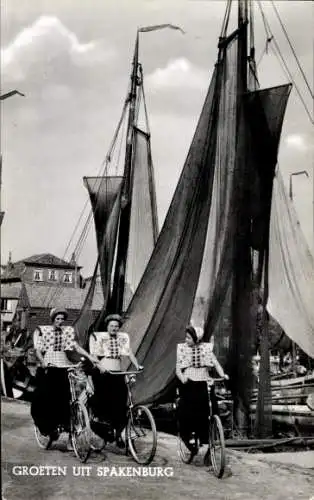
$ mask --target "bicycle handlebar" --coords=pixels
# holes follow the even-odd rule
[[[226,379],[225,375],[224,377],[220,377],[214,378],[212,379],[214,384],[218,382],[226,382],[230,380],[228,375]]]
[[[135,371],[117,371],[105,370],[105,372],[114,375],[130,375],[139,374],[143,372],[143,369]]]
[[[66,365],[66,366],[59,367],[51,363],[49,363],[44,367],[47,368],[52,367],[63,368],[67,369],[69,371],[74,370],[82,366],[82,362],[80,360],[78,363],[70,365]]]
[[[68,371],[75,370],[77,368],[82,367],[82,363],[81,361],[77,363],[66,367]]]

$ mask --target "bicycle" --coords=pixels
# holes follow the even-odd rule
[[[157,446],[157,433],[156,426],[153,415],[147,407],[143,405],[138,405],[133,403],[131,387],[136,381],[136,375],[142,372],[142,370],[136,371],[112,371],[108,370],[105,372],[114,375],[124,375],[128,393],[127,400],[127,422],[125,430],[126,449],[125,451],[127,456],[129,449],[136,463],[144,465],[149,464],[153,459],[155,455]],[[110,424],[105,421],[101,423],[107,425],[109,434],[113,435],[113,430]]]
[[[226,460],[225,443],[223,427],[219,416],[212,413],[212,405],[210,400],[209,429],[209,444],[208,449],[204,457],[204,465],[209,465],[209,460],[210,458],[214,473],[217,478],[222,478],[225,470]],[[188,449],[178,432],[178,447],[179,455],[182,461],[187,464],[191,463],[194,457],[198,454],[200,446],[200,439],[196,431],[193,431],[191,441],[191,449]],[[225,380],[224,378],[216,378],[213,383]]]
[[[83,364],[79,363],[78,364],[68,367],[67,368],[70,386],[71,399],[70,402],[70,430],[61,425],[56,429],[56,433],[52,436],[42,435],[38,427],[34,425],[35,431],[35,435],[38,445],[42,448],[48,450],[53,442],[58,439],[61,433],[65,432],[69,432],[70,442],[71,440],[74,452],[78,459],[84,464],[87,460],[91,451],[91,430],[89,416],[84,401],[83,403],[84,394],[81,390],[79,395],[77,389],[78,383],[84,383],[86,379],[85,375],[80,369]]]

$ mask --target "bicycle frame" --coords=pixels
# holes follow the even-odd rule
[[[75,387],[75,379],[76,379],[80,378],[76,375],[77,369],[78,368],[74,368],[70,367],[72,368],[68,368],[68,376],[70,388],[71,398],[70,404],[72,405],[77,401],[79,401],[79,397],[77,397]]]
[[[112,375],[124,375],[125,382],[127,387],[128,394],[127,401],[128,413],[133,409],[134,405],[132,396],[131,385],[135,383],[136,379],[136,375],[142,373],[142,370],[132,371],[111,371],[109,370],[105,373],[108,373]]]
[[[128,393],[127,400],[127,423],[125,433],[126,431],[126,454],[130,451],[134,459],[139,463],[144,465],[150,463],[155,456],[157,444],[157,434],[155,422],[153,416],[148,408],[142,405],[134,404],[132,396],[131,385],[135,382],[137,374],[142,373],[142,369],[137,371],[129,371],[121,372],[123,371],[115,372],[107,371],[107,373],[118,375],[124,375]],[[147,453],[143,456],[140,451],[141,447],[137,448],[134,440],[143,437],[145,438],[146,434],[140,426],[140,431],[136,430],[138,427],[138,420],[139,414],[142,418],[144,414],[151,430],[151,437],[152,441],[149,453]],[[135,434],[131,433],[135,431]]]
[[[215,475],[220,478],[223,476],[225,465],[225,455],[224,434],[222,425],[219,416],[213,413],[212,404],[209,396],[209,414],[208,418],[209,432],[209,446],[204,458],[204,463],[206,466],[209,456],[210,456],[212,462]],[[200,438],[197,430],[191,429],[191,437],[193,441],[193,449],[188,447],[182,440],[179,433],[179,455],[184,463],[188,464],[192,461],[194,456],[198,453],[200,446]],[[219,438],[219,443],[221,443],[221,461],[217,464],[215,448],[216,448],[216,431],[218,432]],[[214,379],[214,383],[216,382],[226,380],[223,378]]]
[[[56,428],[57,433],[55,437],[42,435],[37,427],[35,425],[35,433],[36,439],[40,447],[47,449],[49,448],[53,440],[57,440],[60,434],[65,431],[68,432],[72,441],[74,452],[81,462],[85,462],[89,456],[90,450],[90,427],[88,415],[85,405],[80,399],[80,395],[77,396],[75,381],[80,378],[78,375],[78,370],[82,367],[82,362],[75,365],[64,367],[66,369],[69,382],[70,392],[70,399],[69,403],[70,409],[70,424],[69,429],[64,425],[60,425]],[[85,442],[83,448],[78,441],[82,436],[84,436]],[[87,447],[86,444],[86,435],[87,437]],[[48,365],[48,368],[53,365]],[[87,433],[82,432],[87,430]]]

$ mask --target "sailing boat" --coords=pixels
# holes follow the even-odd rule
[[[221,335],[221,325],[226,318],[230,319],[231,328],[225,333],[226,363],[232,386],[232,391],[238,417],[244,427],[248,425],[252,384],[251,362],[255,332],[251,312],[254,288],[258,287],[263,296],[263,309],[265,313],[269,290],[268,278],[270,246],[269,241],[272,193],[279,142],[284,115],[291,88],[290,84],[259,90],[254,57],[254,39],[248,35],[248,24],[253,18],[247,1],[238,0],[238,28],[231,33],[227,34],[231,5],[229,0],[218,46],[218,57],[195,133],[165,221],[143,276],[127,310],[127,320],[123,327],[129,332],[138,361],[145,366],[145,379],[139,381],[135,388],[135,399],[142,402],[159,402],[172,400],[175,383],[174,368],[177,342],[183,342],[185,327],[192,316],[195,298],[200,287],[206,289],[205,340],[214,334],[216,344]],[[258,427],[263,429],[266,404],[265,389],[261,386],[258,404]],[[270,384],[267,369],[268,348],[262,352],[265,386]]]
[[[93,210],[97,241],[98,257],[88,294],[76,325],[82,343],[86,343],[88,328],[100,329],[105,315],[112,313],[122,313],[126,310],[132,295],[137,287],[151,255],[158,236],[158,221],[156,201],[156,194],[147,109],[145,100],[143,68],[139,60],[139,34],[168,28],[180,31],[180,28],[171,24],[163,24],[139,28],[137,32],[131,72],[130,84],[120,120],[108,155],[104,177],[84,177],[84,182],[89,194]],[[125,118],[127,122],[125,144],[124,167],[122,173],[113,173],[108,167],[112,160],[112,154],[121,135]],[[94,323],[90,311],[98,274],[98,267],[100,271],[103,296],[103,309]],[[140,126],[141,104],[143,102],[144,116],[144,126]]]

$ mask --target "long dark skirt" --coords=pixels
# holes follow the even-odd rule
[[[208,418],[209,414],[209,404],[208,387],[206,381],[200,381],[198,382],[189,380],[184,384],[180,384],[179,389],[179,393],[178,418],[180,435],[184,441],[188,442],[191,436],[192,431],[196,431],[199,436],[202,443],[208,443],[208,434],[209,422]]]
[[[119,435],[127,423],[127,388],[125,382],[124,375],[114,375],[107,373],[102,374],[96,369],[92,377],[94,385],[94,394],[91,399],[90,403],[95,416],[103,421],[109,422]]]
[[[36,385],[31,406],[31,415],[35,424],[43,435],[49,435],[55,431],[61,425],[68,430],[70,426],[70,399],[71,397],[67,369],[62,368],[51,367],[44,369],[38,368],[36,378]]]

